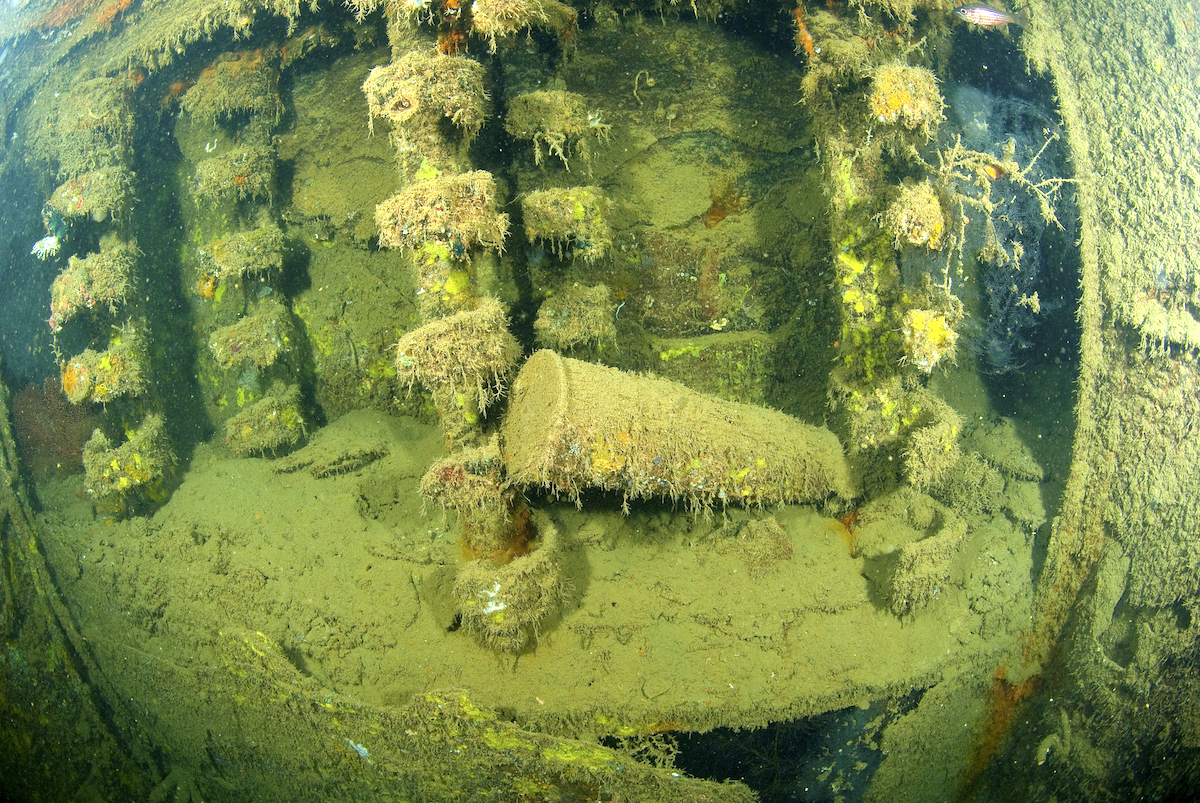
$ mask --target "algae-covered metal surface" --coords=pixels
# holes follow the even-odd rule
[[[1200,249],[1194,235],[1200,191],[1192,147],[1200,133],[1195,114],[1181,113],[1197,80],[1196,10],[1186,2],[1109,8],[1100,4],[1065,4],[1046,7],[1043,33],[1031,49],[1032,58],[1055,65],[1054,74],[1073,84],[1077,100],[1072,127],[1077,150],[1091,167],[1097,250],[1104,292],[1118,320],[1139,332],[1147,344],[1182,346],[1194,350],[1200,342],[1195,275]],[[1112,39],[1123,40],[1122,48],[1110,44]]]
[[[0,9],[2,377],[4,386],[2,789],[12,799],[914,800],[1166,796],[1195,780],[1196,391],[1194,115],[1180,105],[1192,90],[1197,34],[1192,8],[1033,3],[1004,28],[971,24],[947,2],[578,3],[502,0],[318,4],[132,0],[31,1]]]

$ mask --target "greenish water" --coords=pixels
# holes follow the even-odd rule
[[[5,794],[15,799],[196,799],[889,800],[1029,798],[1169,797],[1196,773],[1189,716],[1196,588],[1184,572],[1148,558],[1153,527],[1177,567],[1192,559],[1189,508],[1136,490],[1154,485],[1190,499],[1195,360],[1096,314],[1096,190],[1077,168],[1082,134],[1050,8],[1035,8],[1030,30],[984,30],[958,21],[945,3],[877,4],[584,5],[526,2],[327,8],[115,1],[10,8],[0,65],[5,110],[0,355],[16,457],[5,493]],[[1182,316],[1187,282],[1167,269],[1144,299]],[[1149,714],[1122,728],[1153,685],[1181,731],[1160,735]],[[539,347],[563,353],[554,370],[519,371]],[[1179,41],[1190,41],[1185,10],[1171,10]],[[1030,76],[1025,54],[1050,66]]]

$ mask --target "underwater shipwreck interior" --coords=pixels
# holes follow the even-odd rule
[[[12,800],[930,801],[1183,799],[1200,781],[1200,172],[1197,168],[1200,23],[1192,4],[1037,1],[1009,12],[936,0],[346,0],[14,0],[0,8],[0,467],[0,634],[0,796]]]

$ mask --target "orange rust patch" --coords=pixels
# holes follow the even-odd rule
[[[110,0],[100,8],[95,18],[95,24],[99,27],[109,28],[118,15],[123,13],[130,5],[132,0]]]

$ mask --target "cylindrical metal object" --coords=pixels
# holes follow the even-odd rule
[[[488,559],[470,561],[459,568],[454,585],[454,593],[459,602],[462,626],[482,644],[503,653],[519,653],[538,639],[542,627],[562,608],[567,588],[562,576],[561,555],[557,529],[546,512],[537,511],[525,526],[529,530],[531,551],[513,558],[510,562],[499,565]]]
[[[585,486],[620,491],[627,499],[659,496],[685,500],[695,510],[733,502],[757,505],[817,500],[833,494],[849,499],[854,493],[848,465],[837,437],[825,428],[805,424],[778,411],[718,399],[670,381],[641,376],[567,358],[543,349],[527,360],[512,388],[509,409],[501,431],[508,483],[515,485],[540,485],[575,498]]]

